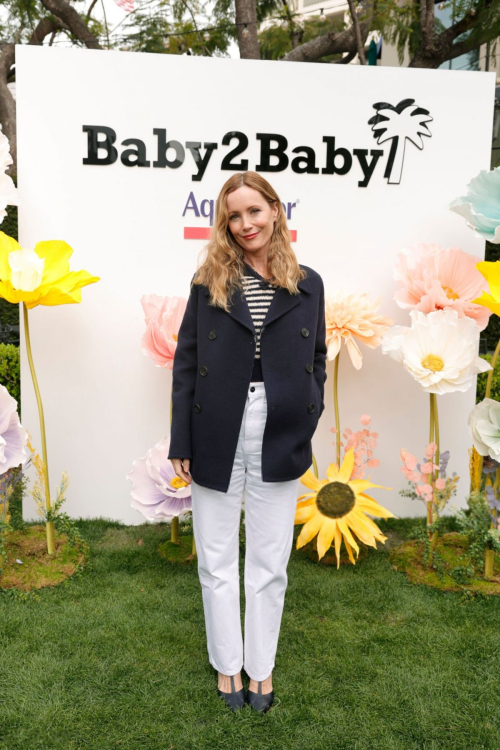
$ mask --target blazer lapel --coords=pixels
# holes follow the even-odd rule
[[[301,302],[301,295],[292,295],[286,288],[278,287],[275,292],[269,308],[263,323],[266,326],[280,317],[292,309]],[[236,289],[231,299],[228,314],[255,334],[255,329],[248,305],[243,293]],[[311,289],[307,278],[298,282],[298,288],[303,292],[310,293]],[[209,296],[209,290],[205,286],[205,295]]]

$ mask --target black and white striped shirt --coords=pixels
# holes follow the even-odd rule
[[[243,277],[244,295],[248,305],[255,329],[257,337],[256,344],[254,369],[252,375],[252,380],[263,380],[260,359],[260,343],[261,329],[268,310],[274,296],[275,290],[267,281],[250,266],[245,262],[246,273]]]

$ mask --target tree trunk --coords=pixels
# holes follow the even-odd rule
[[[8,77],[12,66],[15,60],[15,43],[1,45],[0,64],[0,122],[2,126],[2,132],[8,138],[10,147],[10,153],[12,157],[13,163],[7,168],[6,173],[12,176],[17,174],[16,128],[16,105],[15,100],[10,90],[7,85]]]
[[[235,0],[238,43],[240,54],[240,58],[249,59],[260,59],[260,50],[257,32],[256,5],[254,0]],[[246,29],[249,35],[243,36],[244,25],[239,25],[247,23]],[[45,2],[48,0],[41,0]]]

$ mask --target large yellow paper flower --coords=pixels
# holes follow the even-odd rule
[[[374,522],[366,514],[384,518],[397,517],[365,494],[364,490],[373,487],[392,489],[361,479],[351,479],[354,463],[354,449],[350,448],[346,453],[340,469],[332,462],[327,469],[327,479],[319,480],[310,469],[299,480],[313,491],[299,496],[294,524],[304,524],[297,540],[297,550],[308,542],[318,533],[317,543],[318,559],[322,558],[334,540],[338,569],[340,564],[340,550],[343,538],[351,562],[355,564],[352,548],[359,554],[359,547],[351,531],[364,543],[376,548],[376,540],[383,542],[387,539]]]
[[[84,270],[69,272],[69,261],[74,250],[65,242],[58,240],[38,242],[33,250],[23,249],[15,239],[0,231],[0,296],[12,303],[24,302],[27,308],[31,309],[37,305],[56,305],[81,302],[81,287],[98,281],[100,277],[94,277]]]
[[[473,303],[481,305],[490,310],[496,315],[500,315],[500,261],[481,261],[476,264],[475,268],[479,271],[489,284],[490,293],[483,291],[480,297],[472,300]]]

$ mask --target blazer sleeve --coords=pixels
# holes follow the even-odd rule
[[[194,274],[190,283],[190,292],[184,315],[178,333],[177,345],[173,365],[172,394],[172,415],[169,454],[167,458],[192,458],[191,435],[191,418],[192,404],[197,375],[197,335],[198,295],[199,285],[193,285]]]
[[[318,311],[318,320],[316,334],[314,361],[314,373],[321,397],[322,401],[320,417],[325,407],[324,400],[324,385],[327,378],[326,367],[326,357],[327,353],[326,336],[325,301],[324,288],[324,283],[320,276],[320,287]]]

